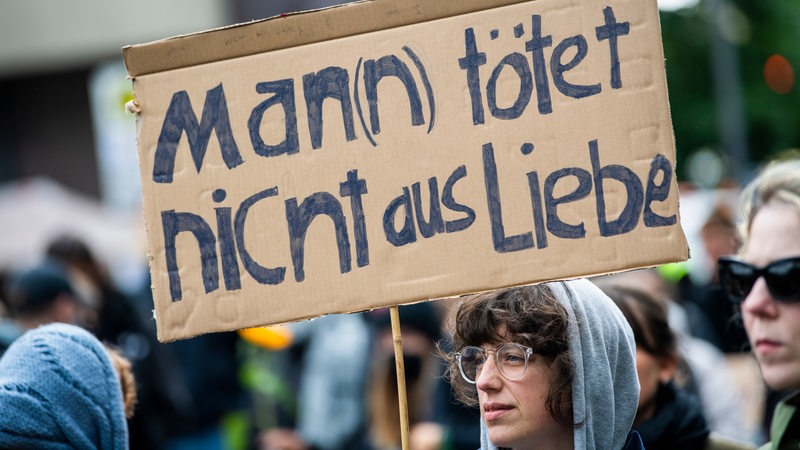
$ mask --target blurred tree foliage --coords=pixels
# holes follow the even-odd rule
[[[661,11],[662,32],[672,117],[677,147],[677,172],[680,179],[686,178],[686,162],[690,155],[703,147],[715,149],[725,158],[730,153],[723,146],[717,124],[711,49],[712,25],[716,24],[722,37],[732,44],[738,56],[738,74],[741,90],[748,161],[741,161],[746,166],[750,163],[756,164],[772,158],[786,149],[800,147],[800,89],[796,80],[787,93],[780,93],[770,88],[765,81],[765,63],[771,55],[781,55],[793,67],[795,78],[800,67],[800,2],[781,0],[726,0],[716,14],[708,14],[710,0],[702,0],[696,6],[675,11]]]

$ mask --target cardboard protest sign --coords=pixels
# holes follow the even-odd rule
[[[138,142],[148,242],[159,339],[166,341],[212,332],[293,321],[331,313],[351,312],[547,280],[605,273],[685,259],[689,254],[679,219],[674,147],[656,1],[413,1],[378,0],[247,24],[123,49],[140,112]]]

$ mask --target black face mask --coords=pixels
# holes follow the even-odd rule
[[[419,379],[422,371],[423,360],[420,356],[412,355],[404,355],[403,359],[404,365],[405,378],[407,384],[412,384]],[[386,363],[390,365],[390,370],[394,377],[396,375],[396,367],[394,358],[388,358]]]

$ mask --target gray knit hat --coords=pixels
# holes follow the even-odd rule
[[[65,324],[49,324],[27,332],[13,343],[0,360],[0,448],[23,449],[75,449],[122,450],[128,448],[128,434],[121,388],[118,376],[102,344],[88,332],[78,327]]]

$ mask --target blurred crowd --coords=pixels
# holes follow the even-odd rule
[[[53,323],[70,324],[89,333],[112,355],[120,355],[135,381],[135,403],[129,397],[128,444],[132,449],[321,450],[391,450],[401,448],[400,413],[392,328],[388,309],[329,316],[275,327],[211,334],[169,343],[157,342],[149,279],[137,290],[119,288],[88,242],[68,233],[51,239],[35,266],[10,270],[1,275],[0,354],[18,344],[26,332]],[[710,275],[699,283],[684,263],[599,277],[591,280],[615,302],[632,326],[636,342],[641,393],[639,405],[640,433],[646,436],[672,432],[675,436],[686,437],[689,422],[702,423],[707,431],[752,446],[766,442],[773,408],[788,392],[767,388],[754,361],[738,310],[723,294],[714,267],[703,269]],[[456,450],[480,448],[479,409],[457,403],[445,373],[447,368],[440,355],[452,351],[448,335],[452,308],[460,299],[447,299],[399,307],[411,450]],[[698,233],[707,259],[713,266],[720,256],[736,254],[740,246],[735,209],[723,203],[714,205]],[[642,424],[656,415],[655,401],[667,395],[680,410],[655,429]],[[651,445],[646,448],[689,448],[674,440],[672,446]],[[8,375],[0,363],[0,382],[8,382]],[[68,341],[91,340],[79,333]],[[639,367],[649,361],[649,373]]]

